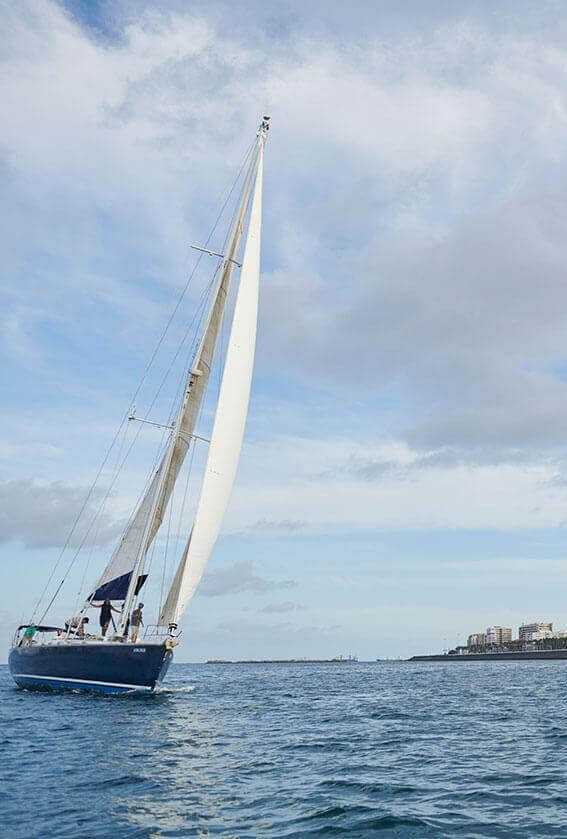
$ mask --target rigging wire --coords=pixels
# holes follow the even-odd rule
[[[181,540],[181,533],[187,500],[189,496],[189,485],[194,461],[196,446],[196,440],[193,440],[193,445],[190,452],[187,474],[181,507],[179,513],[175,541],[176,548],[178,548]],[[217,401],[222,381],[222,374],[223,370],[222,359],[224,356],[224,351],[226,336],[225,332],[226,328],[226,311],[223,309],[218,345],[215,353],[218,362],[217,367]],[[163,594],[164,582],[166,571],[167,557],[164,561],[162,580],[162,591],[160,595],[160,615],[163,607]],[[205,408],[205,399],[201,403],[198,416],[194,427],[198,428],[201,421]],[[184,543],[182,553],[185,551],[187,542]]]
[[[112,451],[130,415],[136,399],[144,384],[176,315],[184,299],[193,278],[202,260],[203,253],[200,253],[179,296],[154,349],[117,430],[81,506],[45,585],[35,605],[30,619],[32,623],[75,532],[79,522],[90,501],[100,477],[110,457]],[[214,233],[254,148],[255,143],[251,143],[246,151],[234,180],[218,212],[213,225],[203,245],[208,245]],[[79,548],[68,569],[45,610],[41,619],[40,624],[53,604],[74,562],[86,539],[86,535],[80,543]],[[150,409],[155,402],[163,384],[163,380],[157,393],[152,402]],[[133,443],[129,447],[126,458],[132,449]],[[124,465],[125,460],[120,465],[119,473]],[[139,430],[133,441],[137,441]],[[173,361],[168,371],[173,367]],[[107,493],[103,503],[106,503]],[[179,349],[174,358],[176,360]]]
[[[163,598],[165,583],[165,576],[167,564],[168,554],[170,543],[171,526],[173,509],[173,499],[169,504],[167,532],[161,579],[159,605],[157,622],[159,622],[159,617],[161,614],[163,603]]]
[[[201,338],[195,340],[195,346],[190,350],[185,367],[183,369],[179,384],[178,392],[173,398],[169,416],[172,421],[177,413],[176,408],[178,403],[187,379],[186,369],[190,367],[189,362],[192,356],[194,358],[198,350]],[[177,357],[181,351],[186,340],[191,331],[191,323],[180,343],[160,386],[160,391],[171,370]],[[219,263],[215,272],[209,288],[205,293],[204,298],[209,293],[215,283],[216,277],[223,263]],[[205,309],[203,306],[199,320],[199,326],[196,332],[200,337],[201,334],[201,325],[204,315]],[[221,327],[224,327],[225,323],[224,312]],[[254,165],[250,163],[248,178],[249,177],[252,165]],[[199,419],[200,418],[202,409],[202,405],[200,405]],[[228,235],[225,241],[225,247],[228,240]],[[221,343],[225,338],[221,337]],[[149,410],[146,416],[149,416]]]
[[[155,538],[151,546],[150,553],[147,573],[148,575],[149,576],[153,562],[154,557],[156,549],[157,541]],[[139,596],[137,596],[137,599],[139,599]]]
[[[104,514],[105,507],[110,493],[107,491],[102,503],[100,511],[96,516],[95,530],[91,544],[91,548],[83,573],[72,612],[73,617],[76,614],[83,590],[84,590],[87,576],[93,556],[100,528]],[[121,436],[120,444],[118,448],[111,479],[113,485],[118,476],[120,461],[128,433],[128,424]],[[86,607],[81,610],[80,616],[86,609]]]
[[[181,530],[183,518],[185,510],[186,501],[188,496],[189,481],[191,476],[194,459],[196,448],[196,439],[195,441],[190,454],[189,467],[184,492],[182,504],[179,515],[175,542],[178,547],[181,537]],[[204,409],[204,400],[200,404],[199,412],[196,423],[197,428],[201,420]]]
[[[188,495],[189,484],[191,476],[196,446],[196,442],[195,441],[190,456],[189,466],[186,478],[182,502],[179,513],[178,523],[175,540],[176,547],[178,547],[181,539],[181,530],[185,509],[186,502]]]
[[[188,493],[189,482],[191,477],[197,440],[193,438],[189,440],[188,455],[189,455],[187,473],[182,502],[179,515],[179,519],[175,541],[175,550],[179,545],[181,525],[184,513],[186,501]],[[160,616],[164,605],[164,599],[165,581],[168,574],[168,569],[169,549],[171,534],[171,527],[173,512],[173,498],[169,508],[169,516],[166,545],[166,549],[163,563],[160,596],[159,614]],[[194,426],[197,427],[202,415],[204,399],[199,408],[199,412]],[[170,416],[172,416],[175,409],[175,405],[179,398],[177,394],[170,409]],[[185,384],[185,378],[184,375],[181,379],[178,390],[178,395]],[[196,349],[191,348],[185,366],[189,365],[192,353],[196,352]]]

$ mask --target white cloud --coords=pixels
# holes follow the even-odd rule
[[[90,545],[105,545],[117,537],[121,526],[112,520],[109,514],[102,507],[104,492],[96,489],[87,499],[88,488],[55,483],[42,485],[30,480],[11,480],[0,483],[0,542],[16,540],[29,547],[36,548],[63,547],[80,513],[84,509],[82,519],[70,539],[69,546],[75,547],[83,543]],[[97,521],[93,527],[88,529],[96,517]]]
[[[231,566],[207,572],[199,589],[199,593],[207,597],[221,596],[229,593],[252,592],[262,594],[274,590],[295,588],[296,583],[292,580],[273,581],[254,573],[252,561],[243,560],[232,564]]]
[[[420,414],[412,431],[414,441],[439,444],[444,435],[468,441],[477,415],[476,436],[502,435],[516,417],[515,434],[522,441],[531,430],[517,425],[519,415],[548,438],[553,416],[563,412],[564,388],[547,368],[564,354],[559,317],[565,302],[561,183],[554,170],[563,162],[567,62],[558,47],[510,26],[496,37],[477,19],[440,24],[433,41],[415,34],[387,45],[370,37],[343,43],[315,41],[302,29],[287,49],[268,50],[265,40],[249,43],[215,30],[215,17],[175,12],[145,12],[112,45],[90,38],[57,5],[45,1],[11,8],[1,96],[6,106],[5,158],[19,202],[7,197],[20,225],[19,204],[41,217],[34,225],[33,245],[59,267],[48,274],[49,295],[60,316],[74,317],[72,296],[87,293],[149,323],[153,308],[134,298],[120,252],[149,266],[153,282],[179,282],[190,237],[198,238],[212,212],[211,189],[216,194],[236,164],[236,136],[252,127],[268,100],[275,113],[269,148],[263,331],[270,333],[262,345],[288,374],[332,382],[339,375],[343,389],[401,384],[401,397]],[[44,302],[45,268],[40,267],[41,281],[28,280]],[[300,368],[290,364],[290,346],[301,356]],[[22,349],[33,350],[32,337],[27,334]]]
[[[294,611],[301,608],[296,604],[290,601],[284,601],[286,602],[272,603],[268,604],[258,611],[264,614],[281,614],[289,612]]]
[[[249,445],[245,448],[239,482],[229,509],[226,528],[238,533],[263,516],[267,521],[276,513],[292,521],[305,521],[304,531],[317,534],[351,530],[476,528],[489,529],[541,528],[562,526],[566,519],[567,499],[565,488],[556,481],[557,468],[554,460],[503,455],[503,461],[482,451],[476,463],[444,450],[421,451],[398,443],[355,442],[345,437],[322,440],[293,437]]]

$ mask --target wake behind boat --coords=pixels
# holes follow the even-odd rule
[[[259,283],[263,158],[270,117],[263,118],[245,170],[243,185],[222,254],[203,247],[196,249],[218,259],[210,293],[209,304],[172,421],[164,425],[147,419],[140,420],[168,431],[157,468],[153,471],[115,551],[76,615],[61,625],[47,621],[66,578],[57,587],[41,613],[39,602],[29,622],[17,628],[9,657],[10,672],[19,687],[38,689],[85,689],[108,693],[131,691],[152,692],[159,687],[167,672],[179,637],[178,624],[198,586],[220,530],[236,474],[248,408],[256,338]],[[142,606],[138,599],[149,573],[148,553],[165,518],[183,464],[192,445],[205,438],[195,433],[210,375],[232,276],[234,269],[241,269],[225,361],[201,489],[193,524],[166,596],[160,604],[157,624],[146,628],[143,640],[136,638],[142,623]],[[88,632],[94,606],[101,609],[101,634],[94,635]],[[248,226],[242,261],[236,261],[247,216]],[[127,419],[136,420],[133,409]]]

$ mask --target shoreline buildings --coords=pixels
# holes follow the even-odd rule
[[[433,654],[413,656],[409,661],[481,661],[496,660],[505,661],[520,660],[567,659],[567,630],[553,630],[552,622],[538,622],[524,623],[518,628],[517,638],[512,638],[512,628],[495,625],[488,627],[485,632],[474,632],[468,636],[466,646],[460,645],[441,654]]]
[[[504,647],[510,645],[524,646],[533,642],[544,641],[550,639],[567,639],[567,630],[554,631],[552,622],[534,622],[532,623],[523,623],[518,629],[518,635],[517,639],[512,639],[512,628],[496,625],[488,627],[485,632],[479,632],[471,633],[468,637],[466,647],[460,647],[457,649],[468,650],[481,650],[488,647]]]

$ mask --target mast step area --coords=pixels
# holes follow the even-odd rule
[[[9,666],[12,677],[18,686],[27,689],[50,691],[73,690],[83,690],[100,693],[121,693],[130,692],[151,693],[158,689],[170,666],[173,654],[169,643],[90,643],[72,641],[59,644],[32,644],[13,648],[9,657]]]

